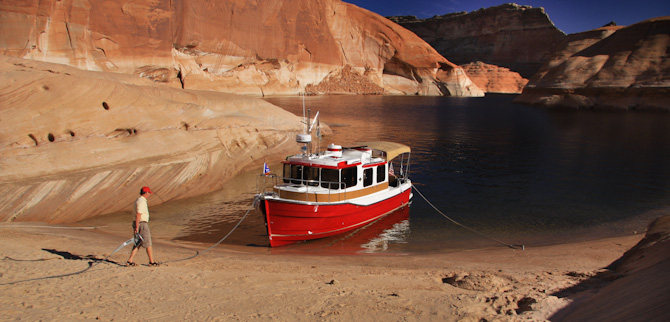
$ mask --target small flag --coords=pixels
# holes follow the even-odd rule
[[[394,171],[393,164],[391,163],[389,163],[389,175],[394,176],[395,176]]]
[[[266,175],[270,174],[271,171],[268,165],[266,164],[268,163],[264,163],[264,165],[263,174]]]

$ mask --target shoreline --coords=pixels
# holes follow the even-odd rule
[[[250,207],[255,189],[254,183],[260,167],[253,167],[234,176],[226,183],[226,187],[235,187],[235,189],[226,188],[199,196],[178,200],[168,201],[158,205],[150,205],[152,215],[151,224],[154,239],[173,240],[178,244],[211,245],[227,234]],[[499,235],[487,231],[486,234],[510,244],[523,244],[527,247],[552,246],[575,242],[586,242],[599,239],[621,237],[635,234],[643,235],[647,225],[655,218],[670,213],[670,207],[665,206],[650,209],[634,217],[594,226],[548,231],[530,231],[517,235],[513,231]],[[354,254],[366,251],[357,246],[377,238],[398,223],[405,219],[412,221],[410,214],[397,211],[375,222],[371,225],[345,234],[301,244],[275,249],[275,253],[302,253]],[[495,247],[499,244],[481,236],[456,228],[459,237],[452,236],[443,240],[421,240],[413,239],[407,243],[391,244],[386,252],[417,254],[425,254],[460,251]],[[265,247],[268,243],[263,216],[252,211],[236,232],[229,237],[225,243],[239,246],[250,245]],[[96,226],[102,232],[117,236],[125,240],[131,237],[130,229],[131,211],[113,213],[84,220],[70,225]],[[273,169],[280,167],[273,165]]]
[[[582,242],[529,248],[523,251],[501,247],[440,253],[410,254],[321,255],[315,254],[273,253],[271,248],[221,245],[209,252],[190,260],[166,263],[157,268],[149,268],[143,249],[137,256],[138,267],[122,267],[130,250],[128,246],[83,274],[0,286],[4,288],[0,302],[7,318],[50,319],[55,316],[79,319],[117,320],[140,319],[172,320],[176,319],[217,320],[311,320],[344,321],[367,316],[371,319],[416,320],[430,319],[476,321],[481,319],[511,321],[521,319],[544,320],[571,302],[571,298],[552,295],[594,276],[642,239],[642,234]],[[2,283],[79,271],[109,255],[124,239],[92,229],[51,229],[59,225],[31,223],[0,224]],[[166,262],[192,256],[201,249],[196,244],[159,240],[154,241],[154,251],[159,262]],[[4,257],[27,260],[44,259],[33,262],[8,260]]]
[[[399,255],[417,255],[466,251],[502,247],[508,244],[521,245],[530,248],[544,247],[631,236],[644,236],[646,225],[636,225],[641,221],[651,222],[654,218],[670,212],[668,207],[656,209],[644,215],[645,219],[639,218],[615,222],[605,226],[576,228],[568,232],[556,232],[548,234],[541,232],[530,233],[523,235],[513,235],[485,237],[465,231],[459,240],[445,240],[427,244],[414,241],[395,243],[384,239],[383,235],[387,234],[395,223],[407,218],[408,214],[397,212],[356,230],[343,234],[326,238],[269,249],[273,253],[343,255],[376,254]],[[173,210],[166,210],[152,217],[152,231],[155,240],[161,240],[178,245],[192,245],[205,248],[215,243],[232,229],[245,212],[239,209],[232,211],[226,222],[213,225],[206,218],[201,222],[189,220],[181,222],[174,217]],[[251,248],[269,248],[262,217],[252,212],[248,217],[236,231],[223,243],[230,247]],[[130,228],[131,224],[124,220],[126,214],[116,213],[76,223],[69,225],[88,226],[99,232],[125,240],[131,237]],[[375,241],[381,243],[388,242],[383,248],[369,249],[363,248],[364,244],[368,244]],[[183,208],[182,204],[175,208]],[[193,225],[201,227],[193,229]]]

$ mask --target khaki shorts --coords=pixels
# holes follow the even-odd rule
[[[139,224],[139,228],[138,232],[142,238],[142,242],[140,246],[139,244],[138,247],[143,247],[147,248],[152,246],[151,235],[151,234],[148,223],[146,222],[140,222]],[[133,232],[135,229],[135,222],[133,222],[132,224],[133,228]]]

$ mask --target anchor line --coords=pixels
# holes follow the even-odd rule
[[[523,244],[521,245],[510,244],[485,234],[474,229],[464,225],[456,221],[445,214],[441,211],[434,205],[417,189],[416,185],[412,184],[414,189],[422,198],[424,200],[436,211],[441,215],[456,225],[466,229],[481,236],[496,242],[513,249],[518,249],[525,250],[525,246]]]
[[[246,212],[245,214],[237,223],[231,230],[231,231],[222,238],[217,242],[208,248],[200,252],[196,250],[196,254],[192,256],[180,259],[161,262],[162,263],[167,263],[183,261],[191,259],[201,255],[209,251],[220,244],[222,242],[234,232],[240,225],[248,215],[253,208],[254,210],[257,200],[256,198],[250,207]]]

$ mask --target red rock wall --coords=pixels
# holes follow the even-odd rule
[[[480,88],[484,91],[488,93],[519,94],[521,93],[528,80],[522,77],[517,73],[506,68],[488,64],[481,62],[477,62],[464,65],[461,66],[470,79]]]
[[[304,91],[305,86],[319,84],[326,76],[349,66],[353,71],[395,94],[452,95],[479,96],[484,94],[467,80],[459,78],[455,83],[440,84],[454,79],[438,79],[438,71],[448,72],[459,67],[450,63],[417,36],[382,17],[353,5],[336,0],[255,1],[249,0],[206,1],[202,0],[149,1],[141,0],[131,2],[76,0],[21,1],[9,0],[0,5],[0,22],[4,30],[0,35],[0,50],[3,54],[50,62],[63,63],[83,69],[134,74],[177,87],[261,95],[272,94],[295,94]],[[385,74],[403,78],[411,85],[400,90],[385,85]],[[457,88],[449,92],[442,92],[443,87]]]

